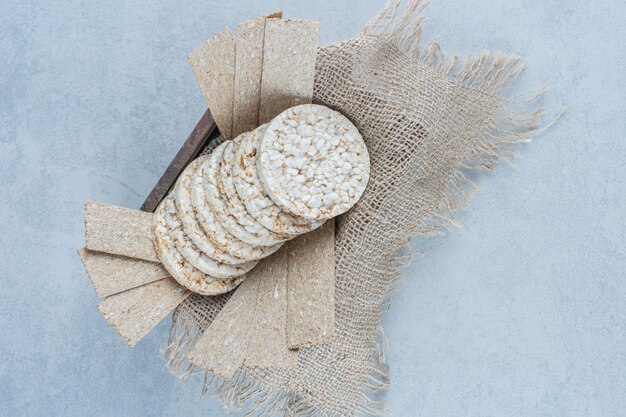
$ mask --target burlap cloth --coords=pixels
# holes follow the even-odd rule
[[[391,287],[400,277],[399,269],[407,258],[399,253],[413,237],[442,233],[453,223],[453,212],[465,205],[475,185],[464,174],[471,168],[492,168],[500,158],[513,158],[510,145],[527,140],[540,132],[542,108],[525,113],[523,108],[530,100],[503,98],[504,89],[522,72],[524,64],[517,56],[485,52],[458,65],[456,56],[443,56],[437,43],[419,46],[425,1],[413,1],[397,19],[397,2],[392,2],[366,26],[358,38],[319,48],[313,101],[340,111],[353,121],[365,138],[371,157],[371,177],[367,190],[357,205],[336,222],[336,337],[330,342],[301,349],[296,369],[250,369],[243,366],[231,381],[213,379],[207,374],[204,388],[220,396],[227,407],[244,407],[253,415],[270,415],[282,411],[285,415],[328,416],[379,415],[384,412],[375,395],[388,384],[388,373],[384,361],[385,340],[380,327],[380,315]],[[193,295],[177,309],[166,351],[170,368],[185,378],[196,372],[205,372],[184,363],[184,356],[225,303],[229,295],[213,298]]]

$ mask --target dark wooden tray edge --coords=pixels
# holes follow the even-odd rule
[[[196,158],[210,141],[219,136],[219,132],[211,114],[208,109],[200,119],[191,133],[152,190],[142,205],[140,210],[148,212],[154,212],[159,204],[168,193],[185,167]]]

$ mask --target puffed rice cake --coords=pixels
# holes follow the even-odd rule
[[[281,245],[267,246],[255,246],[244,242],[229,233],[218,219],[216,213],[216,207],[220,202],[219,189],[217,188],[218,172],[211,168],[211,161],[220,161],[226,142],[219,146],[211,153],[210,157],[201,164],[196,171],[192,180],[191,200],[199,222],[209,238],[213,243],[224,251],[238,258],[250,261],[260,259],[270,255],[278,250]]]
[[[203,273],[216,278],[222,279],[235,277],[244,274],[253,268],[258,263],[255,261],[247,262],[242,264],[232,265],[217,262],[201,252],[185,234],[180,221],[177,216],[176,208],[172,200],[168,199],[165,211],[165,220],[176,248],[181,255],[194,267]]]
[[[370,164],[367,148],[360,134],[352,122],[340,113],[324,106],[312,104],[304,104],[287,109],[272,120],[265,131],[258,146],[257,165],[258,176],[267,195],[282,209],[306,219],[321,220],[332,218],[350,209],[361,197],[369,180]]]
[[[235,288],[245,279],[245,275],[240,276],[228,279],[220,279],[204,274],[189,264],[177,250],[170,234],[169,228],[166,222],[166,207],[171,201],[169,197],[162,201],[154,215],[153,222],[153,233],[156,251],[163,265],[178,283],[192,291],[204,295],[216,295],[225,293]]]
[[[221,194],[226,205],[226,211],[233,217],[243,230],[229,230],[231,233],[247,243],[261,245],[271,245],[291,239],[297,235],[279,234],[271,231],[255,220],[247,211],[235,188],[233,180],[233,167],[236,162],[235,157],[235,151],[243,135],[240,135],[228,143],[224,150],[220,172],[220,178],[219,185]]]
[[[202,156],[191,162],[184,170],[175,185],[173,193],[178,217],[181,221],[184,233],[198,248],[208,256],[218,262],[235,265],[247,262],[249,261],[236,257],[228,253],[215,245],[207,235],[200,224],[193,206],[191,193],[194,185],[192,182],[197,181],[196,173],[204,161],[208,160],[209,156]]]
[[[324,222],[307,220],[280,209],[266,194],[257,174],[257,166],[256,157],[258,145],[267,125],[262,125],[253,131],[244,134],[236,150],[235,161],[233,168],[233,180],[237,192],[249,214],[263,226],[277,233],[298,234],[309,232],[320,226]]]
[[[277,243],[271,246],[266,246],[252,245],[241,240],[229,232],[227,224],[232,228],[237,224],[235,219],[227,213],[225,203],[221,195],[219,185],[220,180],[219,175],[222,156],[225,148],[230,142],[225,142],[216,148],[210,156],[210,158],[202,164],[201,181],[204,191],[209,208],[213,211],[214,216],[219,226],[221,226],[224,232],[224,238],[227,243],[230,252],[241,258],[252,260],[259,259],[269,256],[281,247],[283,243]]]

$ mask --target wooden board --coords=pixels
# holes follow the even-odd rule
[[[187,165],[196,158],[208,143],[220,134],[209,110],[207,109],[177,153],[142,205],[140,210],[148,212],[154,212],[160,203],[174,186],[177,179]]]

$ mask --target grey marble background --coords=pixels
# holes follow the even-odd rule
[[[484,191],[477,194],[470,208],[459,216],[464,225],[445,238],[416,242],[427,254],[410,264],[390,312],[383,317],[390,343],[388,357],[393,382],[386,396],[394,416],[575,416],[626,416],[626,225],[626,143],[626,4],[620,0],[434,0],[427,13],[426,38],[439,37],[445,50],[467,54],[491,47],[526,56],[530,64],[515,90],[525,92],[549,83],[551,90],[544,102],[554,113],[565,103],[571,111],[559,124],[530,145],[519,148],[517,168],[502,165],[496,173],[477,176]],[[161,350],[167,337],[169,319],[131,350],[96,311],[98,300],[74,251],[83,244],[82,204],[87,198],[138,208],[206,107],[186,62],[186,54],[221,27],[282,8],[287,16],[320,20],[324,43],[351,37],[382,7],[383,1],[174,1],[46,1],[0,0],[0,416],[225,416],[215,398],[199,398],[199,380],[185,386],[167,372]]]

